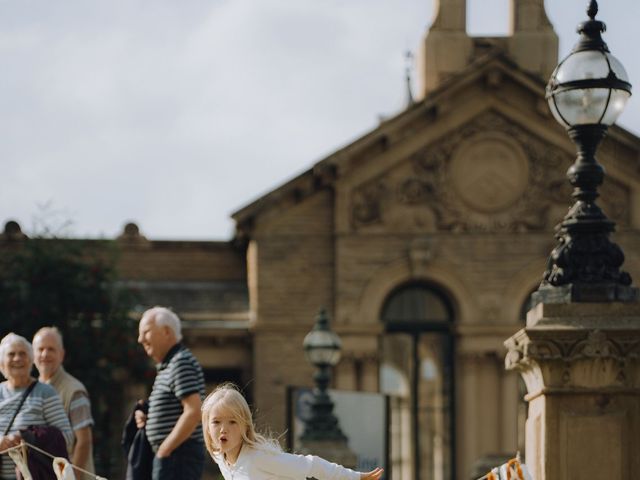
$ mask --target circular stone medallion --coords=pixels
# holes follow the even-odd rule
[[[527,186],[529,169],[527,158],[519,144],[506,136],[498,134],[482,134],[477,135],[466,141],[453,153],[450,165],[450,180],[454,189],[461,199],[471,208],[481,212],[492,213],[504,210],[513,204],[524,192]]]

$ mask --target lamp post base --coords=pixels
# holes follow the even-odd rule
[[[531,296],[532,302],[532,306],[542,303],[553,304],[566,304],[576,302],[586,303],[591,302],[595,303],[602,302],[635,302],[640,301],[640,290],[635,287],[611,283],[572,283],[558,286],[546,285],[542,285]]]

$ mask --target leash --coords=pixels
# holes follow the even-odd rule
[[[24,446],[31,448],[52,459],[58,458],[42,449],[23,440],[22,440],[20,444],[10,448],[0,451],[0,455],[22,448]],[[102,477],[72,464],[69,461],[69,465],[74,469],[89,476],[94,478],[96,480],[108,480],[104,477]]]

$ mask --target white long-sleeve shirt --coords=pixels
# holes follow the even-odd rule
[[[291,454],[283,452],[269,451],[251,447],[244,444],[236,461],[235,465],[229,465],[224,459],[223,454],[217,454],[213,456],[225,480],[303,480],[309,477],[313,477],[319,480],[360,480],[360,474],[352,470],[330,462],[316,456]]]

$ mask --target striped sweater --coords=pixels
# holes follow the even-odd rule
[[[56,426],[61,431],[68,446],[72,444],[74,437],[68,418],[64,411],[61,399],[53,388],[49,385],[38,382],[22,406],[14,421],[9,433],[16,433],[19,429],[34,425]],[[0,384],[0,435],[4,432],[22,397],[25,388],[11,389],[6,381]],[[15,465],[8,455],[3,455],[0,476],[1,480],[10,480],[15,478]]]

